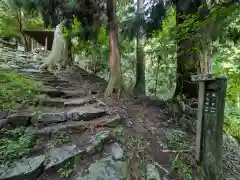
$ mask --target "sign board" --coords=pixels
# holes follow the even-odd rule
[[[223,130],[224,112],[225,100],[227,84],[227,77],[216,77],[208,74],[204,76],[202,75],[196,75],[191,79],[199,82],[199,103],[198,112],[196,146],[196,160],[200,163],[201,169],[202,179],[207,180],[222,180],[222,168],[221,164],[222,158],[222,140]]]

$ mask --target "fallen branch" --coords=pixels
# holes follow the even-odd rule
[[[165,171],[163,172],[167,172],[165,173],[169,174],[169,171],[165,168],[156,162],[152,160],[151,160],[153,164],[160,168],[161,169]]]
[[[160,152],[167,153],[182,153],[194,151],[194,149],[178,150],[171,150],[163,149],[159,151],[162,151]]]

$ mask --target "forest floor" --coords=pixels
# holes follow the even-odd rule
[[[0,69],[10,70],[15,73],[34,80],[41,85],[40,91],[44,87],[44,95],[40,95],[38,105],[33,107],[27,107],[16,115],[0,116],[1,132],[1,138],[5,138],[6,134],[20,128],[19,124],[24,127],[24,134],[34,134],[34,150],[21,156],[26,158],[38,157],[38,164],[31,167],[28,173],[13,168],[4,174],[4,166],[0,171],[0,179],[19,176],[24,179],[29,175],[30,179],[37,175],[41,175],[37,180],[50,180],[67,179],[71,180],[92,179],[102,179],[106,180],[119,179],[156,179],[175,180],[198,179],[199,171],[194,159],[195,149],[195,134],[189,124],[195,124],[188,121],[196,121],[195,115],[191,116],[182,116],[180,122],[174,121],[168,102],[146,98],[138,98],[124,93],[119,99],[115,98],[104,99],[103,95],[107,82],[99,77],[92,75],[78,67],[74,66],[66,70],[56,71],[52,73],[39,71],[38,68],[41,64],[42,57],[33,58],[33,54],[20,52],[2,47]],[[230,148],[229,143],[224,146],[224,158],[225,162],[224,175],[226,179],[232,178],[237,180],[240,174],[240,169],[238,165],[240,161],[239,145],[233,144]],[[6,155],[10,158],[0,159],[5,163],[11,160],[18,161],[12,157],[12,153],[1,153],[2,156]],[[34,115],[24,114],[31,112],[40,113],[42,116],[36,120]],[[1,151],[7,147],[13,147],[5,144],[1,146]],[[19,123],[20,116],[23,119],[23,123]],[[18,55],[21,60],[15,60]],[[20,161],[21,166],[25,163]],[[28,163],[33,159],[28,159]]]

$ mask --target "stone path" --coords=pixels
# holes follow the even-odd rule
[[[22,126],[26,126],[26,132],[38,139],[40,142],[31,156],[16,162],[10,167],[4,167],[0,168],[0,180],[32,180],[37,179],[41,180],[48,179],[58,179],[59,177],[52,177],[50,172],[55,169],[59,169],[64,166],[67,162],[74,162],[74,168],[73,175],[65,179],[79,179],[77,180],[89,179],[93,180],[95,179],[114,180],[126,178],[126,174],[123,169],[126,168],[126,164],[123,160],[124,153],[119,144],[115,142],[110,133],[115,130],[121,123],[121,117],[116,113],[110,113],[105,105],[97,100],[94,96],[72,85],[68,82],[58,78],[51,73],[38,70],[41,64],[42,55],[36,54],[17,52],[7,48],[1,47],[0,50],[1,57],[0,68],[10,70],[22,75],[33,79],[43,85],[39,89],[40,97],[40,102],[37,107],[31,107],[18,114],[14,114],[7,117],[2,118],[3,126],[8,126],[9,124],[13,127]],[[75,163],[76,158],[83,157],[94,157],[99,151],[101,154],[97,161],[92,158],[85,160],[81,160],[81,163]],[[54,143],[60,139],[58,139],[60,133],[65,133],[67,141]],[[79,168],[83,169],[84,163],[85,165],[93,163],[89,167],[89,173],[86,173],[86,169],[80,174]]]

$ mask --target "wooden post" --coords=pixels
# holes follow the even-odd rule
[[[45,52],[47,52],[48,42],[48,37],[46,35],[45,42]]]
[[[205,86],[205,83],[203,82],[199,82],[199,86],[198,103],[198,112],[197,119],[196,140],[196,158],[197,162],[200,162],[200,156],[201,142],[202,126],[203,113],[204,103]]]
[[[196,160],[200,163],[201,171],[201,176],[202,180],[222,180],[222,145],[223,128],[224,114],[225,100],[227,84],[227,77],[215,77],[210,74],[201,74],[192,76],[192,81],[199,81],[201,88],[199,92],[199,102],[202,101],[202,103],[199,103],[199,107],[197,127],[196,150]]]
[[[31,40],[31,47],[32,45],[31,49],[33,53],[34,47],[34,41],[32,37]]]

